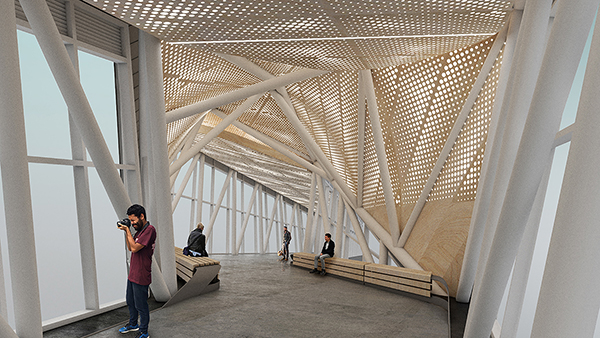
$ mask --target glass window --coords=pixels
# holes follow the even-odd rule
[[[80,80],[103,136],[115,163],[119,163],[119,152],[118,141],[117,120],[114,63],[96,56],[80,51],[78,54],[79,60]]]
[[[27,141],[28,155],[33,156],[51,157],[71,159],[71,153],[70,136],[67,107],[39,46],[34,35],[18,30],[19,58],[20,66]]]

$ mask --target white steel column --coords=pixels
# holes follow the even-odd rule
[[[267,234],[265,243],[265,247],[264,251],[268,253],[268,251],[270,236],[274,220],[276,213],[278,207],[277,206],[281,197],[281,195],[277,195],[274,202],[269,223],[269,225],[267,230]]]
[[[140,30],[139,34],[140,90],[140,119],[144,118],[149,119],[152,155],[150,160],[153,164],[152,182],[155,186],[153,191],[155,203],[155,213],[157,217],[154,221],[157,231],[157,250],[159,254],[161,271],[170,293],[174,295],[177,291],[177,284],[175,262],[174,241],[172,210],[170,190],[169,170],[165,113],[165,109],[160,40]]]
[[[197,213],[196,224],[202,221],[204,199],[204,181],[205,159],[205,155],[201,154],[199,166],[198,181],[198,192]]]
[[[298,216],[299,214],[299,207],[297,203],[295,203],[293,207],[292,214],[293,229],[294,237],[295,241],[294,242],[295,251],[298,252],[299,250],[299,243],[300,239],[299,235],[300,231],[299,229],[301,224]]]
[[[5,317],[0,317],[0,334],[2,337],[9,338],[19,338],[15,332],[10,325],[6,322]],[[4,6],[0,5],[0,9]],[[3,0],[3,1],[7,2],[4,0]]]
[[[16,330],[18,337],[42,337],[42,324],[32,209],[23,104],[22,97],[14,4],[13,0],[1,0],[0,5],[0,72],[0,159],[7,237],[14,307]],[[8,333],[7,337],[15,336],[10,327],[1,319],[1,334]]]
[[[362,207],[364,188],[364,153],[365,139],[366,117],[366,93],[362,72],[358,72],[358,133],[357,156],[358,161],[357,182],[357,207]],[[369,76],[371,75],[369,70]]]
[[[317,175],[312,171],[311,178],[311,182],[309,200],[307,216],[307,222],[306,220],[304,239],[303,251],[309,253],[307,252],[312,252],[312,245],[313,241],[312,234],[312,228],[314,207],[315,201],[316,179]]]
[[[229,169],[229,171],[217,200],[213,211],[210,219],[206,228],[205,235],[208,239],[212,232],[213,227],[219,212],[226,192],[231,181],[234,171],[235,170]]]
[[[264,222],[263,213],[264,209],[263,205],[264,197],[263,199],[264,194],[262,185],[260,185],[258,193],[259,194],[258,201],[258,205],[259,213],[258,211],[259,221],[258,234],[259,238],[259,242],[258,249],[259,253],[264,254]]]
[[[600,62],[600,25],[597,20],[590,51],[573,134],[555,221],[531,337],[593,337],[600,305],[600,294],[594,291],[600,278],[600,271],[597,267],[600,254],[600,228],[598,227],[600,198],[600,181],[598,177],[600,136],[597,129],[600,124],[600,113],[598,115],[600,78],[597,67]],[[570,15],[561,11],[564,7],[559,7],[555,24],[559,24],[560,15]],[[592,5],[597,5],[597,1],[589,1],[589,11],[592,11]],[[585,23],[578,33],[585,37]],[[578,16],[576,11],[573,16]]]
[[[366,94],[369,116],[377,155],[385,201],[389,227],[392,238],[396,241],[400,238],[400,234],[399,225],[393,188],[387,160],[387,156],[383,136],[383,131],[380,119],[374,85],[371,70],[361,70],[361,75],[359,78],[359,87],[364,86],[362,91]]]
[[[510,178],[498,224],[483,274],[480,287],[475,293],[470,307],[465,333],[466,338],[484,337],[490,334],[522,236],[543,172],[539,170],[540,163],[547,163],[560,122],[565,105],[594,16],[600,0],[583,0],[575,2],[558,1],[558,8],[542,63],[540,72],[514,166],[513,173]],[[546,314],[556,308],[543,310]],[[565,276],[552,275],[556,278],[564,278]],[[578,257],[583,260],[588,257]]]
[[[367,243],[355,212],[351,207],[345,200],[346,209],[353,227],[360,247],[363,255],[363,261],[371,263],[375,263],[373,258],[369,247]]]
[[[487,175],[493,178],[492,189],[482,196],[482,203],[488,201],[479,212],[477,222],[486,215],[486,219],[483,234],[478,233],[478,237],[474,238],[480,249],[475,248],[478,258],[478,263],[475,276],[474,295],[480,283],[494,233],[510,177],[528,112],[541,64],[549,23],[551,4],[544,1],[526,2],[521,25],[515,48],[514,63],[509,76],[512,86],[512,91],[505,97],[501,111],[501,119],[506,114],[506,118],[500,122],[499,130],[503,132],[495,135]]]
[[[322,219],[323,229],[325,233],[330,233],[331,223],[328,210],[326,191],[325,191],[322,177],[318,177],[317,184],[318,182],[319,198],[319,203],[321,210],[321,215]]]
[[[486,146],[472,214],[457,292],[456,300],[460,302],[468,302],[471,296],[485,225],[489,203],[491,196],[495,172],[499,155],[499,150],[494,150],[495,145],[500,144],[506,122],[507,109],[508,103],[504,104],[504,100],[510,97],[510,91],[507,84],[513,82],[513,77],[509,76],[512,69],[514,51],[522,16],[522,10],[514,10],[511,14],[498,82],[490,126],[486,140]]]
[[[253,206],[256,199],[257,191],[258,191],[259,183],[255,183],[255,185],[252,194],[251,199],[247,208],[247,212],[246,213],[242,224],[242,228],[237,240],[237,242],[235,254],[239,254],[240,248],[242,244],[247,226],[248,221],[249,221],[252,209]]]
[[[97,277],[95,251],[94,247],[91,199],[89,185],[88,168],[82,164],[81,166],[73,166],[73,173],[75,193],[79,242],[85,302],[85,306],[87,310],[94,310],[99,309],[98,283]],[[69,116],[69,124],[72,160],[87,161],[85,146],[70,113]],[[76,70],[78,70],[78,53],[76,45],[66,45],[67,49]],[[68,1],[67,6],[72,11],[73,4]],[[70,24],[69,28],[74,29],[75,24]],[[75,35],[73,29],[71,36]]]
[[[197,159],[195,165],[195,169],[193,173],[192,182],[192,192],[191,196],[190,215],[190,227],[189,232],[194,231],[195,219],[196,203],[198,203],[197,181],[198,171],[198,165],[199,159]]]
[[[343,230],[344,208],[344,203],[341,195],[338,191],[337,200],[336,226],[335,240],[337,243],[339,251],[341,251],[342,246],[343,234]],[[341,253],[339,256],[341,257]]]
[[[517,337],[517,333],[520,320],[533,258],[535,246],[537,239],[539,226],[545,200],[548,182],[550,175],[554,150],[553,148],[549,161],[544,168],[545,172],[537,192],[535,199],[517,255],[514,265],[502,325],[500,337]]]
[[[232,176],[230,185],[232,185],[231,192],[232,190],[232,210],[233,214],[231,226],[231,252],[229,253],[235,254],[236,241],[237,237],[237,214],[238,216],[237,209],[237,173],[238,172],[234,171]]]
[[[426,183],[419,197],[405,226],[402,234],[398,243],[398,247],[404,247],[417,220],[439,176],[468,117],[478,96],[486,81],[505,42],[508,27],[506,24],[503,29],[498,33],[497,37],[492,46],[476,80],[452,128]]]
[[[45,0],[20,0],[21,4],[57,84],[89,152],[99,176],[105,188],[117,215],[125,215],[127,209],[131,203],[112,158],[82,87],[78,79],[78,75],[71,62]]]
[[[172,204],[172,212],[174,212],[179,202],[188,183],[190,178],[195,171],[199,158],[201,154],[197,153],[193,158],[183,179],[176,194],[173,199]]]

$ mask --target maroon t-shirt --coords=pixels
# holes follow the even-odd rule
[[[151,285],[151,276],[152,256],[155,248],[156,230],[152,225],[148,224],[142,231],[136,233],[133,237],[135,242],[145,246],[137,252],[132,252],[130,263],[130,268],[128,280],[141,285]]]

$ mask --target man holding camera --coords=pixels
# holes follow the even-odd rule
[[[118,222],[117,223],[118,228],[124,231],[126,239],[127,249],[132,252],[130,262],[130,268],[127,285],[126,300],[129,310],[130,316],[129,323],[118,331],[124,333],[132,331],[140,331],[136,338],[148,338],[149,310],[148,301],[148,289],[151,282],[151,276],[152,256],[155,248],[156,230],[146,219],[146,212],[143,206],[135,204],[128,208],[127,212],[128,218]],[[129,225],[135,227],[136,233],[132,235]],[[138,314],[140,318],[140,323],[138,327]]]

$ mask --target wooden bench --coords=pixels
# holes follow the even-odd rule
[[[175,247],[175,254],[177,275],[181,282],[178,282],[179,286],[178,290],[164,306],[168,306],[176,303],[188,298],[196,296],[219,289],[220,283],[218,276],[221,267],[220,262],[208,257],[193,257],[184,255],[181,248]]]
[[[432,272],[372,263],[334,257],[325,259],[326,270],[328,274],[344,277],[362,283],[400,291],[423,297],[429,300],[433,303],[447,309],[448,313],[448,336],[451,338],[450,300],[448,295],[445,300],[436,297],[432,297],[432,290],[434,281],[439,282],[446,290],[446,294],[449,295],[449,290],[447,285],[443,278],[433,275]],[[300,252],[291,255],[293,265],[310,269],[314,269],[314,260],[315,254]],[[318,270],[321,270],[320,259],[318,262]]]
[[[369,263],[353,260],[333,257],[325,259],[326,271],[329,274],[343,277],[361,282],[364,282],[364,266]],[[300,252],[292,254],[292,261],[294,265],[312,269],[314,268],[314,259],[315,255],[313,254]],[[322,271],[320,260],[318,260],[318,270]]]

